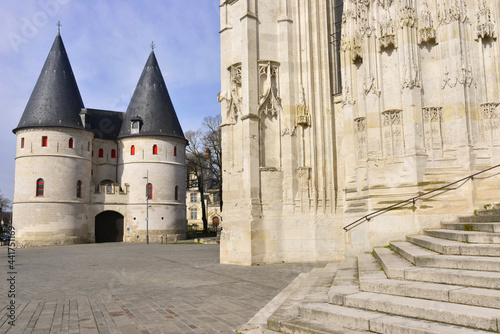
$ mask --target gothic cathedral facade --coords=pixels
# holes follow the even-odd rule
[[[500,163],[500,44],[497,38],[500,27],[500,1],[490,0],[221,0],[221,91],[219,95],[222,112],[224,224],[221,239],[221,262],[241,264],[339,260],[347,255],[367,251],[428,227],[438,227],[441,221],[452,219],[498,201],[500,181],[495,170],[458,185],[440,195],[417,200],[409,205],[389,212],[346,231],[344,227],[367,214],[443,186]]]

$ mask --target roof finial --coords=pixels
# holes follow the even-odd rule
[[[56,24],[58,27],[58,31],[57,35],[59,36],[60,34],[60,28],[61,24],[59,20],[57,24]]]
[[[152,40],[151,47],[152,53],[154,51],[155,45],[153,41]]]

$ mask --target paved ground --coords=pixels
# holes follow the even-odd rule
[[[184,333],[232,333],[247,321],[300,273],[326,264],[286,264],[250,266],[219,265],[219,245],[202,245],[180,244],[174,245],[109,243],[68,246],[16,249],[15,298],[8,298],[10,286],[7,247],[0,247],[0,333]],[[8,325],[8,306],[11,300],[15,301],[15,327]]]

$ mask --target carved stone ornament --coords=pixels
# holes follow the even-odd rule
[[[342,107],[344,107],[346,105],[354,105],[356,104],[356,100],[353,97],[350,87],[348,83],[344,82],[343,84],[342,93]]]
[[[393,2],[393,0],[377,0],[377,5],[378,5],[384,8],[387,8],[391,6]]]
[[[394,20],[389,16],[382,20],[379,24],[379,32],[378,45],[379,51],[386,49],[397,48],[397,40]]]
[[[436,29],[434,28],[432,16],[430,11],[426,2],[423,2],[422,9],[420,13],[420,17],[418,23],[418,44],[429,43],[436,43],[437,40],[436,35]]]
[[[260,84],[259,105],[259,113],[261,116],[274,117],[282,112],[281,100],[279,96],[278,84],[279,80],[279,65],[273,61],[259,62],[259,80]]]
[[[354,119],[355,132],[356,136],[356,142],[357,154],[358,160],[362,160],[366,159],[366,135],[367,131],[366,124],[366,118],[364,117],[359,117]]]
[[[480,3],[478,12],[476,14],[475,40],[490,38],[496,39],[495,23],[492,16],[491,10],[487,5],[485,0]]]
[[[371,73],[369,76],[364,78],[363,88],[364,90],[364,94],[365,96],[369,94],[371,92],[376,95],[380,97],[381,91],[378,89],[377,88],[374,76]]]
[[[225,104],[226,113],[224,121],[225,124],[235,124],[241,111],[242,100],[241,93],[242,80],[241,73],[241,64],[236,64],[230,66],[228,70],[230,71],[230,84],[231,90],[229,91],[220,92],[218,95],[218,101]]]
[[[447,24],[454,21],[459,21],[463,23],[469,22],[468,18],[467,13],[466,3],[462,0],[439,0],[438,5],[438,21],[440,26]]]
[[[421,86],[419,71],[418,65],[414,62],[409,68],[406,63],[403,66],[403,76],[404,80],[402,84],[402,89],[410,89],[415,87],[420,88]]]
[[[283,130],[282,129],[281,136],[283,137],[288,135],[289,136],[295,136],[296,132],[296,127],[291,127],[293,128],[287,127]]]
[[[424,120],[426,122],[440,122],[441,118],[441,115],[442,107],[422,107]]]
[[[394,125],[401,125],[402,123],[402,112],[401,110],[393,109],[394,110],[389,110],[382,112],[383,118],[383,125],[384,127]]]
[[[498,118],[498,114],[496,111],[498,105],[500,105],[500,103],[492,102],[488,102],[490,103],[485,103],[481,104],[481,108],[482,118],[485,119],[491,119]]]
[[[296,119],[297,125],[300,125],[305,127],[310,125],[310,119],[309,110],[306,104],[305,95],[305,91],[303,86],[301,86],[300,97],[299,105],[297,107],[297,112]]]
[[[297,176],[299,188],[299,190],[303,192],[309,190],[309,181],[311,177],[311,168],[309,167],[298,167],[297,170]]]
[[[416,27],[417,23],[417,17],[415,9],[411,6],[405,5],[400,8],[398,18],[399,16],[399,23],[400,27],[407,27],[411,28]]]

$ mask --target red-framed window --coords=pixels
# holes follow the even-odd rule
[[[178,194],[179,196],[178,191],[178,186],[175,186],[175,196],[174,194],[175,200],[178,200],[179,197]]]
[[[135,147],[133,144],[131,147],[131,155],[135,155]]]
[[[48,143],[48,137],[46,136],[42,136],[42,141],[41,146],[43,147],[47,147]]]
[[[98,153],[98,157],[101,158],[103,158],[103,149],[101,149],[103,148],[99,149]]]
[[[111,154],[111,158],[116,158],[116,150],[114,149],[112,149]]]
[[[22,138],[21,139],[21,148],[24,148],[25,141],[24,137]]]
[[[72,149],[74,146],[74,142],[73,138],[70,138],[68,143],[68,147]]]
[[[81,197],[82,182],[79,179],[76,186],[76,197],[79,198]]]
[[[39,197],[43,197],[44,195],[44,180],[41,178],[37,180],[36,187],[36,196]]]
[[[175,145],[174,150],[174,156],[177,156],[177,148]]]
[[[146,194],[148,200],[149,198],[149,200],[153,199],[153,187],[151,183],[148,183],[146,187]]]
[[[157,145],[154,145],[153,148],[153,154],[156,155],[158,154],[158,149]]]

